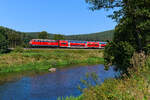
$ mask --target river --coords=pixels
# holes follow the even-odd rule
[[[77,86],[80,84],[82,86],[80,79],[85,79],[87,73],[95,72],[98,76],[99,78],[99,82],[102,83],[105,79],[110,78],[114,78],[117,74],[118,73],[114,71],[112,67],[107,71],[104,70],[104,66],[102,65],[95,65],[93,66],[82,66],[60,69],[53,73],[48,73],[32,75],[24,75],[18,78],[18,75],[14,77],[10,80],[5,77],[5,80],[7,81],[0,82],[0,100],[57,100],[58,97],[74,96],[78,96],[82,94],[81,93],[78,89]]]

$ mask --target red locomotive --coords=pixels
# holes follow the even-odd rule
[[[33,39],[28,43],[33,47],[58,47],[73,48],[104,48],[106,46],[107,42],[92,41],[84,41],[70,40],[55,40],[41,39]]]

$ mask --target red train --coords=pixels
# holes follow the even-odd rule
[[[33,39],[28,43],[33,47],[57,47],[72,48],[104,48],[106,46],[107,42],[92,41],[84,41],[70,40],[55,40],[41,39]]]

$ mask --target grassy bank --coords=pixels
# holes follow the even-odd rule
[[[98,85],[94,87],[88,88],[90,89],[85,89],[82,95],[81,96],[76,98],[72,97],[65,99],[68,100],[150,100],[150,58],[149,58],[144,66],[141,66],[136,69],[136,70],[131,69],[129,72],[131,76],[130,77],[125,75],[124,74],[124,78],[118,79],[111,79],[105,80],[103,84],[99,86],[100,85]]]
[[[31,70],[38,70],[36,71],[46,70],[53,67],[58,68],[63,68],[68,66],[81,65],[81,64],[85,65],[92,64],[98,64],[103,63],[103,51],[101,50],[84,50],[80,49],[76,50],[67,50],[63,49],[59,50],[60,49],[54,50],[40,50],[33,49],[35,50],[23,50],[25,51],[21,53],[17,52],[12,52],[8,54],[6,54],[0,55],[0,73],[17,72]]]

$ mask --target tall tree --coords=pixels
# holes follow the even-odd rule
[[[128,68],[131,67],[130,62],[130,60],[133,54],[134,50],[138,52],[141,52],[145,48],[148,43],[147,41],[149,36],[150,36],[150,0],[86,0],[86,2],[90,4],[90,9],[95,10],[105,9],[108,10],[113,9],[114,11],[112,15],[109,15],[109,18],[110,17],[118,22],[118,24],[115,29],[114,37],[113,42],[109,43],[107,47],[105,49],[105,55],[104,53],[106,63],[107,65],[112,64],[112,65],[116,65],[118,70],[120,70],[126,73]]]
[[[14,47],[19,46],[28,47],[29,45],[29,41],[34,38],[36,37],[32,35],[29,35],[29,33],[25,33],[13,30],[14,29],[5,28],[7,27],[0,26],[0,34],[1,34],[7,37],[8,45],[9,48],[16,48]]]
[[[39,39],[48,39],[48,33],[45,31],[43,31],[39,33],[38,36]]]
[[[86,0],[86,2],[90,4],[90,9],[93,10],[97,10],[104,9],[109,10],[113,9],[114,11],[112,15],[108,15],[113,19],[115,19],[118,23],[117,27],[116,25],[114,40],[115,42],[122,41],[126,41],[130,43],[135,47],[137,51],[140,51],[145,47],[146,43],[147,34],[148,36],[150,33],[150,5],[150,0]]]
[[[4,32],[0,30],[0,54],[3,53],[7,52],[8,50],[8,45],[7,36]]]
[[[7,35],[8,44],[9,48],[13,48],[17,46],[21,46],[23,43],[23,38],[21,37],[22,33],[20,32],[18,32],[14,30],[0,26],[0,32],[6,35]]]

